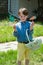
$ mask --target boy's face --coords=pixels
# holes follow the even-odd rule
[[[22,22],[25,22],[28,16],[25,15],[21,12],[19,16],[19,17]]]

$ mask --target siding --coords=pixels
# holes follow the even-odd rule
[[[26,7],[28,9],[29,13],[29,17],[30,17],[34,15],[32,11],[33,11],[38,8],[38,0],[28,0],[30,1],[26,0],[8,0],[8,12],[13,15],[17,17],[18,17],[18,9],[22,7]]]
[[[24,7],[26,7],[28,9],[29,13],[29,17],[33,16],[33,14],[34,16],[33,11],[38,8],[38,0],[28,0],[30,1],[26,0],[19,0],[19,8]]]
[[[17,15],[18,12],[18,7],[19,9],[18,4],[19,6],[18,2],[20,1],[16,0],[8,0],[8,11],[10,14],[15,16],[18,17],[18,13]]]

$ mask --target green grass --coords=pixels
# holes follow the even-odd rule
[[[16,39],[13,35],[13,26],[12,25],[17,22],[9,22],[8,18],[7,21],[5,18],[4,20],[0,20],[0,43],[3,42],[15,41]],[[33,35],[34,37],[39,36],[43,36],[43,25],[40,25],[40,23],[35,23],[34,27],[34,31]]]
[[[0,52],[0,65],[18,65],[16,64],[16,60],[17,60],[17,50],[10,50],[6,52]],[[43,44],[41,45],[40,49],[38,49],[38,50],[33,52],[30,54],[30,58],[31,60],[30,60],[30,65],[35,65],[36,64],[36,65],[41,65],[41,64],[43,65],[42,63],[43,63]],[[36,63],[34,64],[34,63]]]
[[[43,36],[43,25],[37,24],[35,24],[34,27],[34,34],[33,35],[34,37]]]
[[[1,26],[0,29],[0,42],[6,42],[15,40],[15,38],[13,36],[13,30],[11,26]]]
[[[15,62],[16,64],[17,55],[17,51],[9,50],[11,51],[4,52],[0,52],[0,65],[16,65]]]
[[[3,42],[15,41],[16,39],[13,35],[13,26],[10,25],[13,23],[9,22],[8,22],[4,20],[3,22],[0,22],[0,43]]]

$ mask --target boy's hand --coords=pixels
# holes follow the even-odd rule
[[[33,20],[31,25],[34,26],[34,22]]]
[[[13,26],[14,30],[15,32],[16,30],[16,25]]]

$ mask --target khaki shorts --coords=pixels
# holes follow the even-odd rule
[[[18,43],[18,50],[17,48],[18,52],[17,57],[17,61],[21,61],[25,59],[29,59],[30,49],[26,47],[24,43]]]

